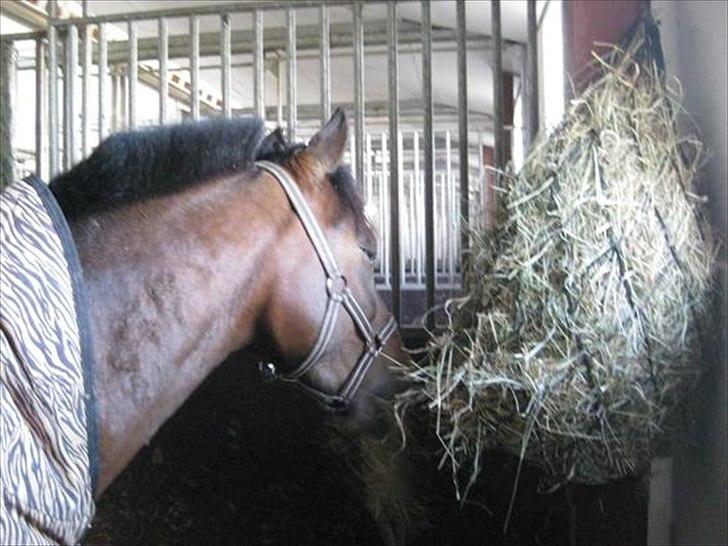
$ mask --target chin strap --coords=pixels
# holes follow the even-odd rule
[[[331,410],[340,411],[348,408],[368,371],[397,327],[393,316],[376,332],[349,287],[346,279],[337,266],[334,256],[319,224],[295,181],[285,169],[274,163],[267,161],[258,161],[255,165],[271,174],[279,183],[287,195],[289,200],[317,254],[326,275],[326,286],[328,299],[321,326],[316,340],[307,357],[293,370],[285,374],[278,374],[273,363],[260,363],[260,371],[267,380],[279,379],[296,383],[309,395]],[[339,312],[342,307],[347,311],[364,341],[365,347],[356,364],[336,394],[328,394],[301,381],[302,377],[319,362],[330,344]]]

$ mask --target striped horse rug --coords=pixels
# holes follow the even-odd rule
[[[32,177],[8,186],[0,195],[0,447],[0,544],[72,544],[80,540],[94,514],[93,492],[96,469],[96,432],[90,376],[92,349],[80,265],[69,227],[51,192],[41,180]]]

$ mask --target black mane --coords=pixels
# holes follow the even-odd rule
[[[277,129],[264,139],[264,122],[258,118],[238,118],[230,120],[208,120],[197,123],[185,123],[114,134],[102,142],[90,156],[51,181],[50,186],[68,220],[73,220],[128,204],[179,191],[187,187],[207,181],[217,176],[250,169],[256,160],[263,159],[282,165],[306,147],[301,144],[291,144],[286,141],[281,130]],[[344,208],[353,214],[359,229],[369,229],[363,210],[363,203],[350,169],[341,165],[329,178]]]
[[[90,156],[50,182],[50,186],[64,213],[70,220],[138,201],[175,192],[192,185],[206,181],[217,175],[246,170],[252,166],[264,135],[264,124],[259,118],[240,118],[231,120],[208,120],[193,124],[185,123],[114,134],[103,141]]]

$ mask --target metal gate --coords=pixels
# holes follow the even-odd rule
[[[500,1],[491,1],[491,35],[466,30],[466,1],[457,1],[455,28],[433,26],[431,2],[393,2],[343,3],[322,1],[241,2],[152,11],[89,16],[85,10],[80,17],[58,18],[56,0],[49,0],[47,31],[3,36],[3,92],[12,97],[12,76],[25,71],[34,73],[35,97],[15,97],[3,111],[3,120],[10,119],[19,102],[34,101],[35,142],[32,148],[4,143],[3,157],[15,157],[15,166],[48,179],[88,155],[100,139],[115,131],[133,129],[150,120],[139,113],[142,108],[149,109],[149,89],[155,92],[156,124],[218,116],[258,115],[270,126],[283,126],[291,139],[307,139],[330,114],[333,104],[348,109],[354,122],[349,159],[366,201],[366,211],[380,235],[376,280],[381,289],[391,294],[391,307],[396,317],[402,318],[403,291],[415,294],[421,311],[434,306],[437,296],[458,290],[470,240],[465,226],[484,217],[497,182],[486,174],[490,167],[503,167],[506,139],[514,140],[514,129],[503,125],[503,75],[505,70],[521,79],[523,142],[528,146],[538,126],[535,0],[528,0],[528,43],[505,42],[501,37]],[[468,55],[488,56],[493,72],[493,116],[468,110]],[[456,52],[457,108],[436,105],[433,96],[433,52]],[[386,56],[386,100],[365,102],[365,61],[373,55]],[[400,101],[400,67],[404,56],[418,56],[422,75],[422,101]],[[300,104],[298,63],[318,57],[319,105]],[[332,101],[332,60],[343,58],[352,63],[351,101]],[[204,87],[200,70],[219,70],[219,96]],[[493,161],[484,162],[484,141],[493,140]],[[250,70],[245,81],[233,81],[233,70]],[[235,87],[245,87],[246,102],[234,100]],[[400,15],[417,7],[419,22]],[[140,27],[148,36],[152,24],[157,36],[139,37]],[[381,14],[366,21],[365,12]],[[430,314],[426,320],[431,328],[435,320]],[[213,19],[215,29],[203,29]]]

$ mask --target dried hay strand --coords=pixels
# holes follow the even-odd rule
[[[542,467],[551,486],[570,481],[593,484],[644,472],[669,426],[669,416],[695,378],[699,367],[700,318],[709,294],[713,247],[703,212],[704,200],[694,194],[693,181],[703,152],[697,137],[680,135],[678,126],[685,117],[679,103],[680,93],[670,87],[638,34],[626,51],[616,49],[599,61],[601,74],[570,107],[563,124],[550,135],[540,137],[520,172],[504,180],[500,228],[493,232],[473,229],[471,266],[466,295],[446,303],[449,325],[445,333],[432,339],[426,361],[408,374],[417,385],[402,397],[400,408],[424,402],[434,414],[436,432],[444,447],[443,464],[450,463],[460,498],[464,495],[479,473],[485,449],[500,448]]]

